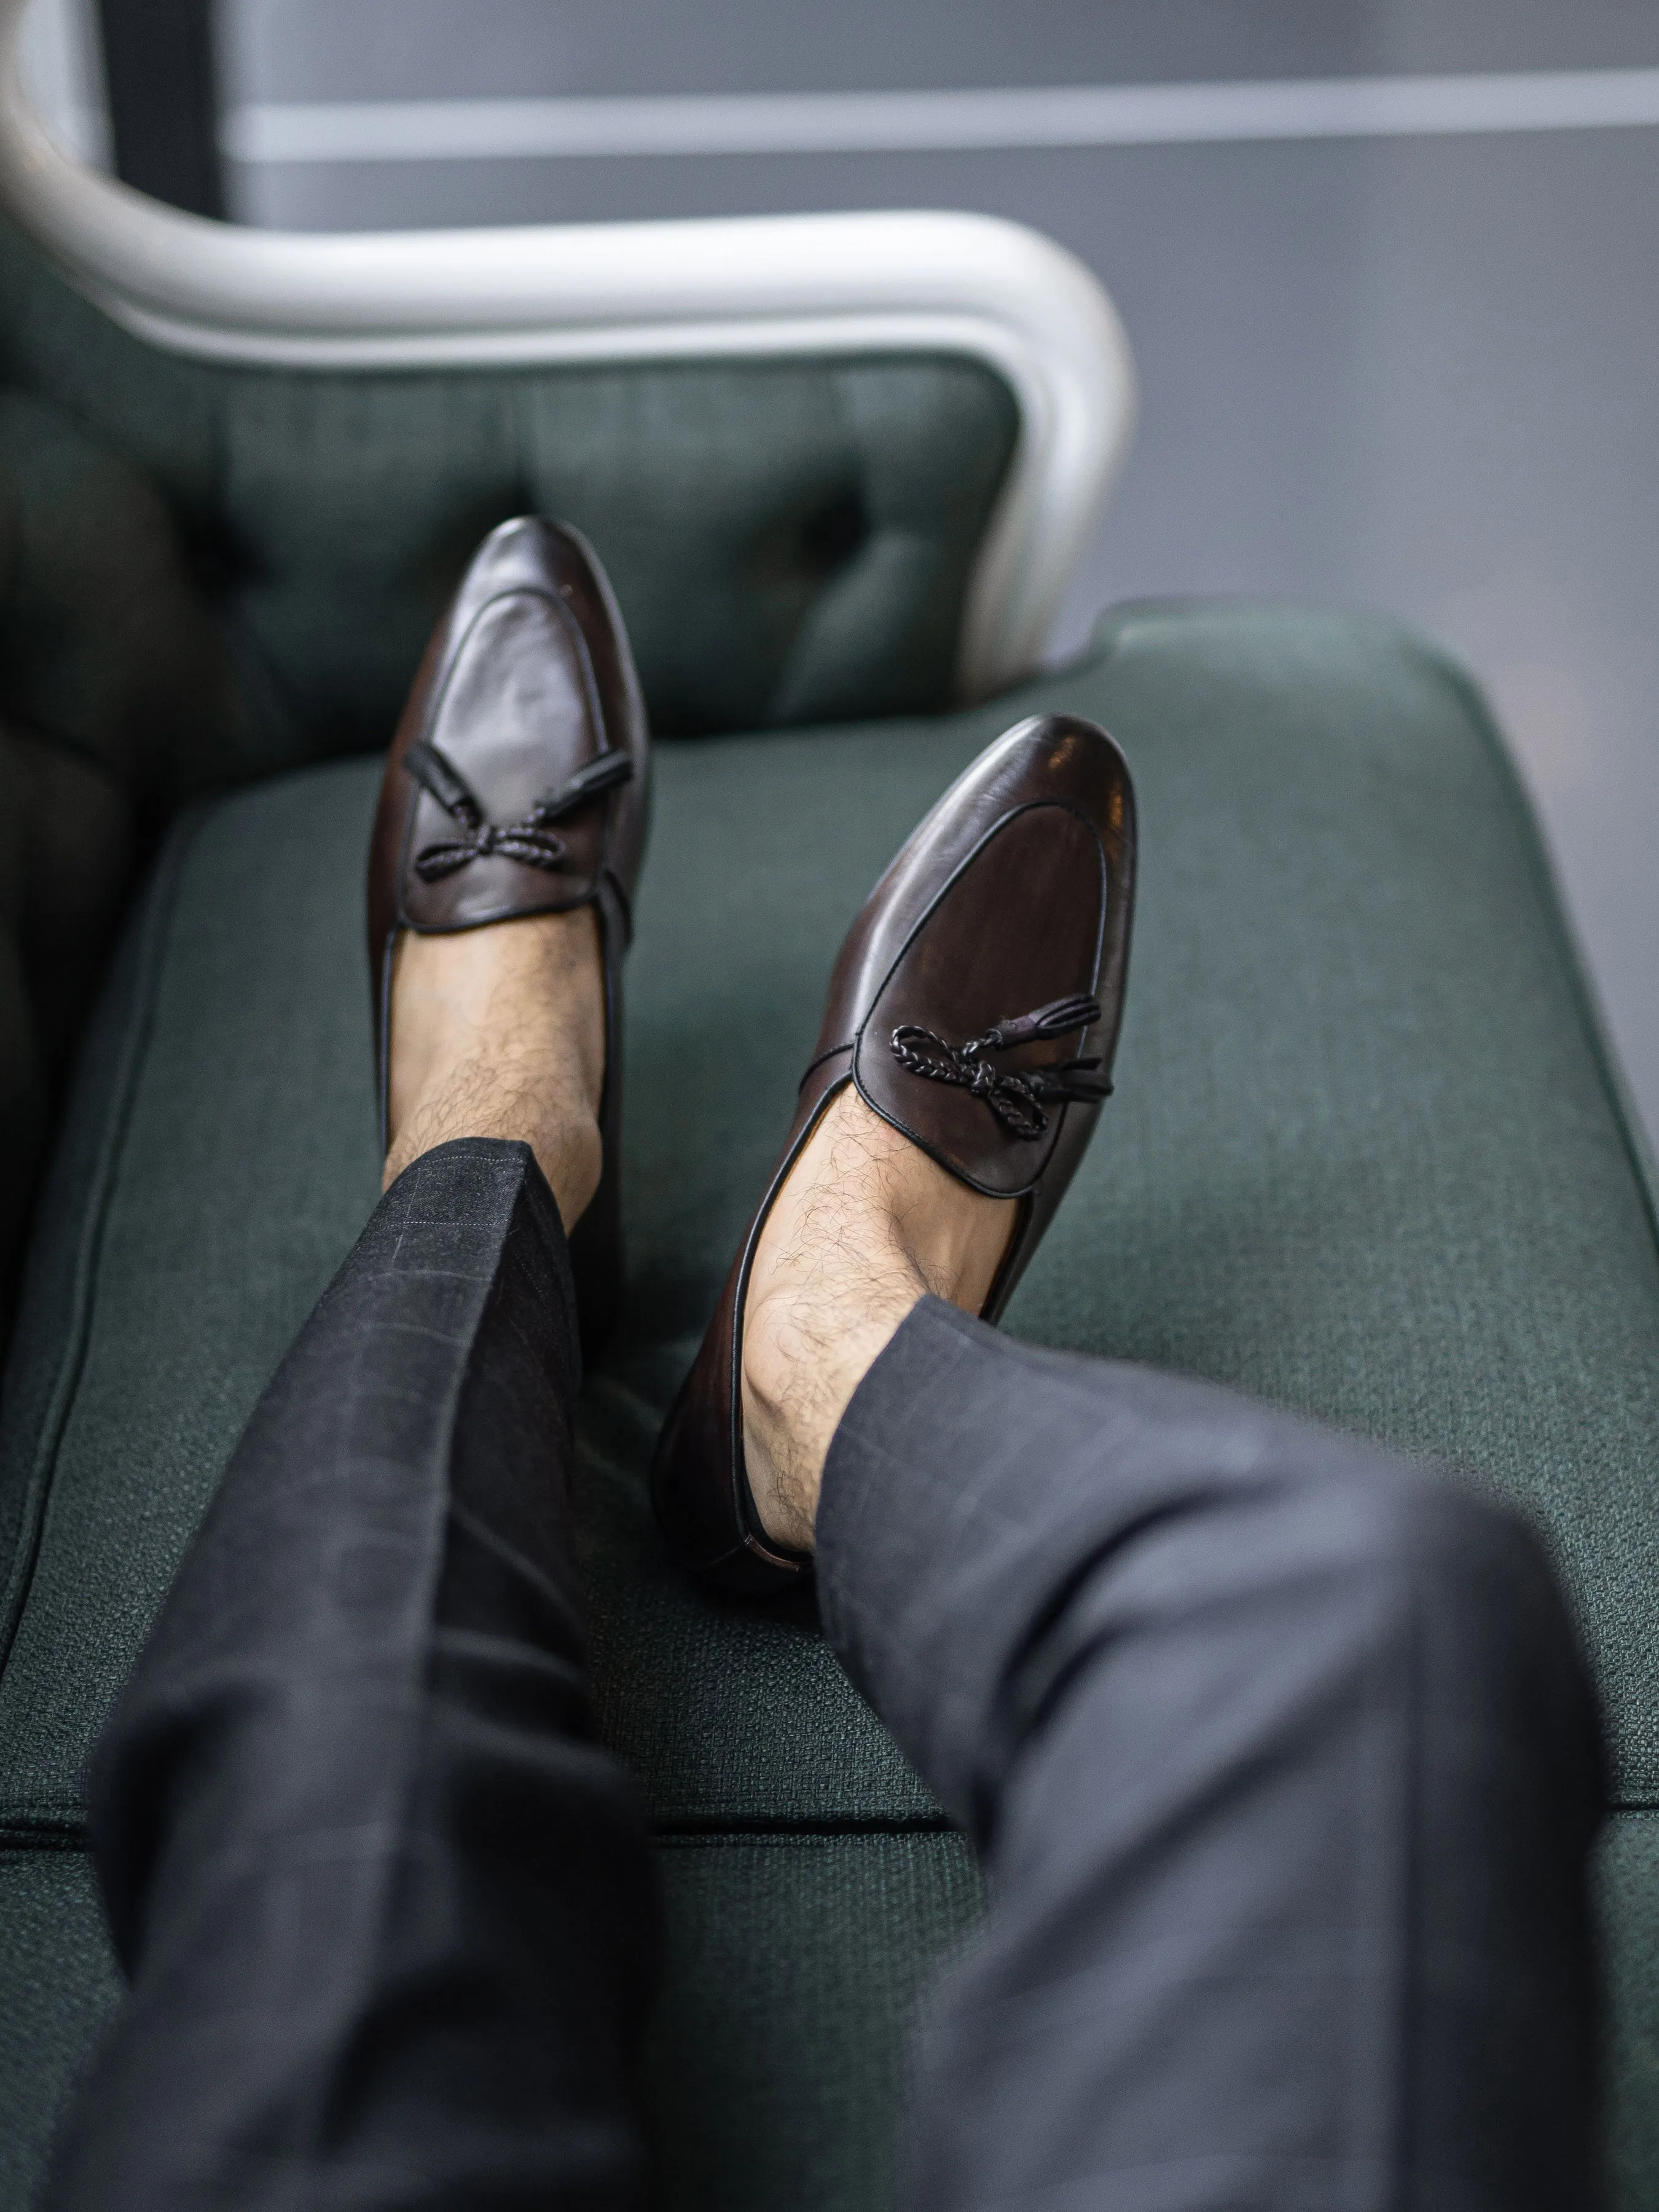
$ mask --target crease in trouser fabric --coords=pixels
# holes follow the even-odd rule
[[[593,1741],[566,1492],[579,1364],[574,1289],[558,1212],[526,1146],[477,1139],[439,1147],[394,1183],[255,1411],[99,1753],[92,1792],[93,1846],[130,1992],[60,2146],[50,2202],[57,2211],[290,2208],[623,2208],[641,2201],[644,2166],[628,2089],[656,1968],[656,1911],[644,1817],[629,1778]]]
[[[830,1450],[819,1516],[817,1576],[826,1631],[854,1680],[988,1860],[994,1904],[981,1941],[939,1995],[915,2088],[910,2166],[916,2212],[1111,2206],[1112,2211],[1575,2212],[1598,2201],[1593,2142],[1597,2027],[1586,1868],[1603,1800],[1598,1718],[1574,1630],[1540,1547],[1516,1518],[1432,1474],[1206,1384],[1021,1346],[931,1298],[914,1311],[856,1393]]]
[[[819,1577],[826,1626],[851,1674],[988,1859],[996,1903],[986,1936],[938,2005],[916,2100],[911,2198],[921,2212],[1022,2204],[1148,2212],[1329,2207],[1573,2212],[1591,2201],[1594,2008],[1583,1870],[1601,1795],[1597,1721],[1572,1632],[1547,1569],[1518,1523],[1424,1473],[1204,1385],[1024,1347],[926,1300],[869,1373],[832,1444],[820,1518]],[[100,1756],[93,1795],[94,1844],[131,1994],[77,2112],[54,2177],[55,2212],[619,2207],[639,2201],[641,2165],[624,2087],[652,1980],[655,1928],[643,1820],[627,1779],[592,1742],[563,1487],[578,1363],[568,1263],[555,1207],[526,1149],[474,1141],[431,1153],[390,1191],[255,1413]]]

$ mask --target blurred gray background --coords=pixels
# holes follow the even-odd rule
[[[319,228],[557,221],[865,207],[966,207],[1012,216],[1061,240],[1102,277],[1123,314],[1140,370],[1144,411],[1135,453],[1055,643],[1073,650],[1108,601],[1165,592],[1297,594],[1383,609],[1418,623],[1468,659],[1493,698],[1538,805],[1607,1018],[1650,1130],[1659,1134],[1659,451],[1653,390],[1659,325],[1659,128],[1589,124],[1635,106],[1658,114],[1659,15],[1650,0],[846,0],[835,9],[647,0],[221,0],[216,45],[227,146],[257,150],[275,118],[302,147],[315,103],[910,90],[1597,71],[1525,110],[1533,127],[1408,136],[953,151],[438,159],[444,112],[409,110],[410,159],[232,161],[225,172],[229,210],[251,223]]]

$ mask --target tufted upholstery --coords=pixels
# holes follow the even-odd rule
[[[230,655],[234,696],[215,696],[216,756],[177,764],[178,788],[379,744],[458,569],[485,530],[507,514],[537,508],[574,520],[599,545],[624,607],[658,732],[679,734],[936,708],[949,704],[965,582],[1018,434],[1012,396],[992,373],[960,359],[915,357],[373,374],[244,368],[185,362],[145,347],[65,287],[13,233],[0,231],[0,382],[49,400],[102,454],[118,453],[148,481],[124,488],[122,530],[188,584],[216,636],[191,641],[221,684],[220,657]],[[0,425],[0,469],[25,479],[35,471],[40,416],[30,428]],[[116,591],[123,613],[147,603],[148,580],[135,575]],[[96,513],[75,511],[68,524],[77,544],[96,535]]]

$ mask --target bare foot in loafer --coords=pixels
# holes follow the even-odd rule
[[[523,516],[499,526],[477,550],[432,638],[388,754],[368,856],[368,936],[382,1136],[391,1175],[432,1145],[469,1133],[522,1138],[532,1146],[552,1186],[570,1242],[585,1358],[601,1344],[620,1313],[624,1294],[619,1184],[623,964],[645,837],[650,758],[643,704],[620,613],[596,555],[577,532],[545,517]],[[394,981],[398,1070],[392,1067]]]
[[[832,972],[818,1038],[771,1182],[744,1234],[698,1354],[665,1422],[652,1469],[652,1499],[670,1550],[689,1569],[733,1595],[781,1590],[810,1569],[818,1485],[829,1443],[859,1381],[921,1296],[933,1291],[997,1323],[1081,1160],[1108,1092],[1127,974],[1134,857],[1133,797],[1124,758],[1105,732],[1074,716],[1050,714],[1016,724],[973,761],[907,841],[854,921]]]
[[[969,1189],[874,1113],[850,1087],[836,1095],[773,1202],[755,1254],[744,1318],[742,1363],[743,1436],[749,1483],[762,1526],[775,1541],[797,1553],[811,1550],[821,1474],[831,1438],[860,1381],[915,1304],[929,1292],[976,1315],[982,1310],[1010,1244],[1020,1206]]]
[[[392,981],[387,1155],[383,1188],[422,1153],[454,1139],[483,1136],[530,1144],[570,1232],[598,1188],[602,1164],[599,1115],[605,1068],[605,995],[599,932],[591,907],[568,912],[540,914],[447,934],[403,933],[395,950]]]

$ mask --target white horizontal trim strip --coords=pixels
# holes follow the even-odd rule
[[[247,165],[614,156],[902,152],[1402,137],[1650,126],[1659,123],[1659,68],[1553,72],[909,92],[246,104],[229,108],[222,123],[222,145],[228,159]]]

